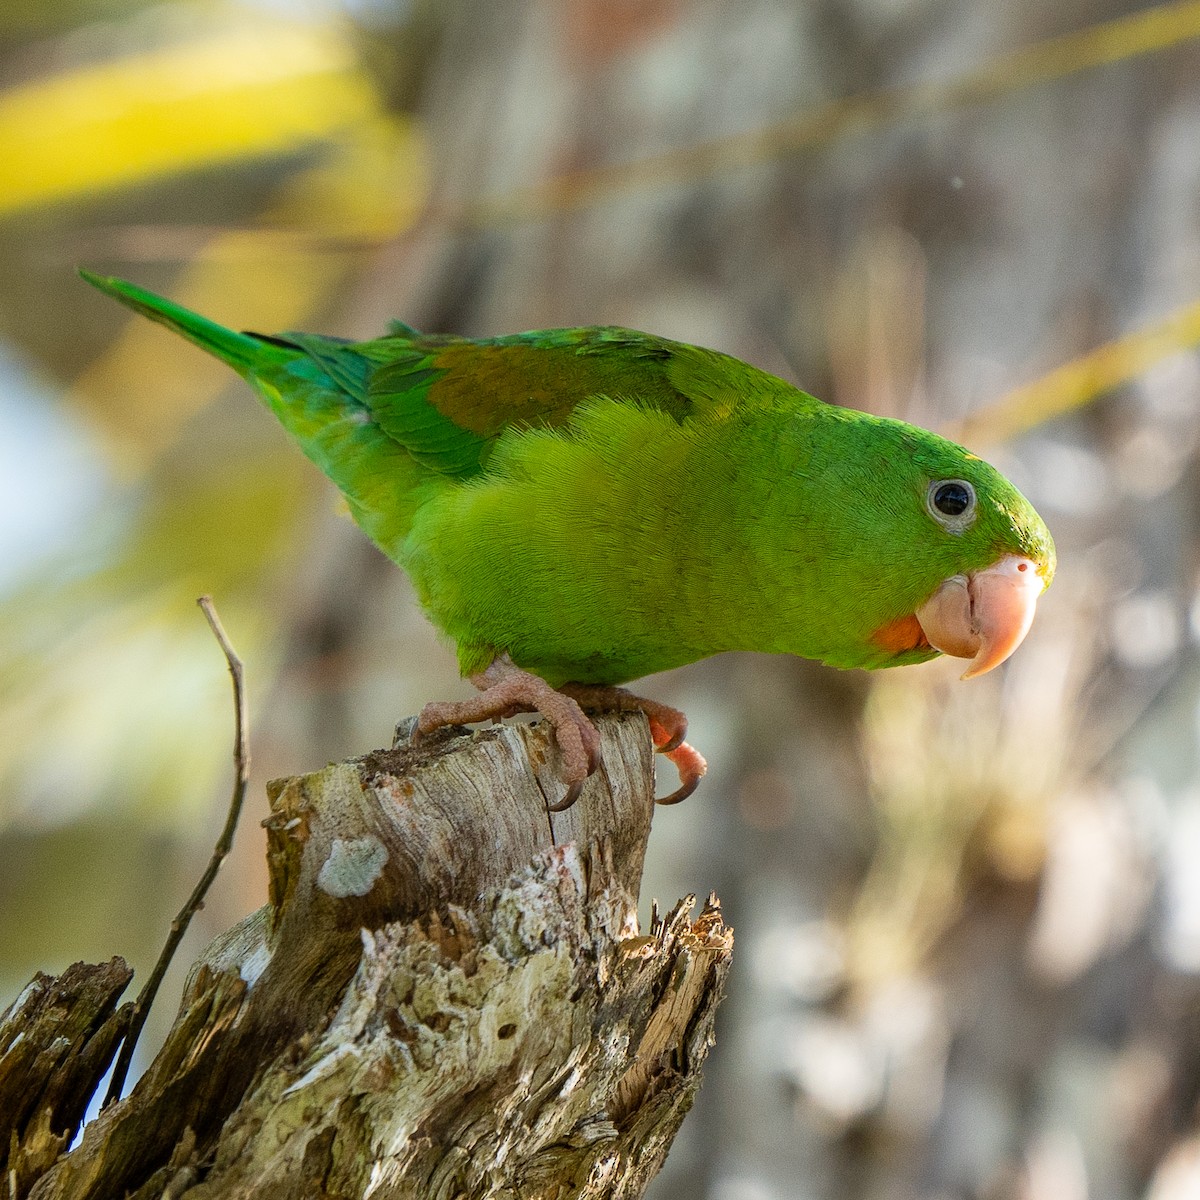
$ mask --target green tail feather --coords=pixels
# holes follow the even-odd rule
[[[310,335],[296,335],[295,345],[233,331],[132,283],[82,270],[80,274],[88,282],[140,314],[166,326],[223,361],[248,380],[303,451],[343,492],[358,523],[385,553],[399,561],[413,514],[422,497],[420,486],[429,481],[430,473],[372,419],[365,398],[366,362],[340,361],[332,349],[351,351],[339,343]]]
[[[278,357],[293,358],[295,353],[273,345],[254,336],[231,330],[151,292],[121,279],[101,276],[80,268],[79,274],[89,283],[144,316],[168,327],[228,364],[241,375],[250,376],[267,363],[278,361]]]

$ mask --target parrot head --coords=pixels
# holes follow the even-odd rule
[[[851,638],[820,657],[836,666],[894,666],[931,659],[939,653],[972,660],[962,679],[975,678],[1001,664],[1026,638],[1038,600],[1056,572],[1054,540],[1031,504],[1000,472],[958,444],[900,421],[832,408],[825,415],[828,440],[816,481],[833,514],[833,533],[821,551],[837,594],[828,598],[844,613]],[[856,437],[856,454],[834,452],[851,431]],[[813,482],[810,459],[805,474]]]
[[[971,660],[963,679],[978,677],[1005,661],[1022,642],[1033,620],[1037,600],[1053,579],[1056,564],[1054,544],[1045,524],[1025,497],[997,470],[967,450],[936,435],[898,422],[881,421],[881,458],[872,463],[870,485],[886,518],[873,535],[886,544],[877,551],[889,581],[890,612],[901,611],[870,627],[868,641],[893,662],[917,661],[936,652]]]

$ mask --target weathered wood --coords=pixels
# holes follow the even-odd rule
[[[555,749],[540,724],[446,733],[416,747],[402,735],[394,748],[269,786],[270,903],[211,944],[190,974],[180,1013],[161,1051],[129,1096],[113,1104],[86,1128],[78,1147],[24,1164],[13,1194],[41,1200],[111,1196],[234,1197],[638,1197],[656,1172],[697,1089],[732,946],[714,897],[693,922],[691,897],[640,937],[635,906],[653,806],[653,755],[644,716],[601,718],[602,764],[573,809],[559,815],[546,810],[562,789],[553,771]]]
[[[102,964],[75,963],[57,978],[39,973],[0,1017],[0,1177],[8,1181],[7,1192],[20,1194],[57,1159],[73,1139],[90,1098],[106,1072],[127,1021],[131,1005],[116,1006],[133,973],[121,958]]]

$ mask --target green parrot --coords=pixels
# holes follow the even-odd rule
[[[309,458],[341,489],[358,524],[385,554],[406,570],[429,617],[456,645],[461,670],[481,691],[473,700],[427,704],[418,718],[418,737],[442,726],[536,710],[554,726],[566,794],[557,808],[572,803],[597,762],[598,736],[585,711],[638,708],[647,713],[656,747],[673,761],[682,781],[668,803],[690,794],[705,771],[704,759],[686,743],[684,714],[616,686],[727,650],[791,653],[841,667],[870,669],[922,662],[942,653],[972,659],[964,678],[980,675],[1005,660],[1023,640],[1056,566],[1052,538],[1029,502],[996,470],[958,445],[909,424],[825,404],[794,386],[725,354],[619,327],[553,329],[482,339],[425,334],[397,321],[386,336],[360,343],[300,332],[268,336],[229,330],[131,283],[81,272],[96,287],[223,360],[250,382]]]

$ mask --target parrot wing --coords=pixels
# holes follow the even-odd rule
[[[368,410],[373,421],[426,468],[454,477],[468,477],[481,471],[497,438],[512,428],[552,428],[566,425],[579,405],[599,397],[665,412],[681,423],[698,414],[733,409],[784,389],[793,398],[819,406],[819,401],[727,355],[616,326],[549,330],[477,340],[448,335],[426,335],[396,322],[391,335],[368,342],[348,343],[316,335],[285,333],[269,340],[299,348],[312,358],[339,387]]]

